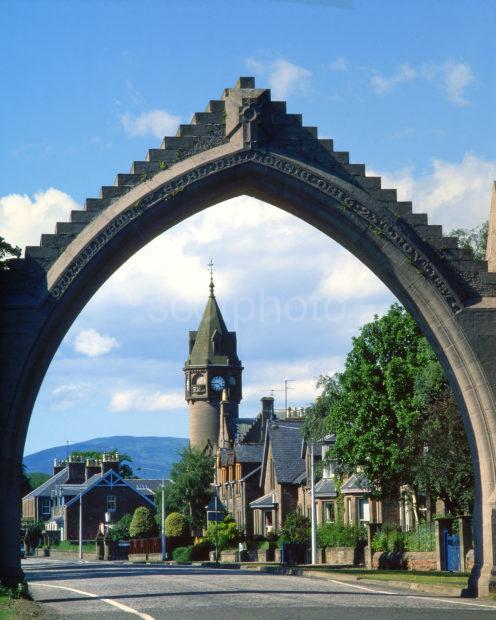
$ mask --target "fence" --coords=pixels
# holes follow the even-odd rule
[[[143,554],[160,553],[162,549],[161,544],[161,538],[147,538],[145,539],[134,539],[130,540],[130,547],[129,554]]]
[[[416,529],[405,532],[400,530],[398,526],[385,524],[375,533],[372,542],[373,551],[394,552],[410,551],[415,552],[431,552],[436,550],[436,534],[434,522],[424,522],[419,524]]]

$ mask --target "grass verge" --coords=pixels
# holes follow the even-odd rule
[[[325,567],[306,567],[300,567],[304,571],[316,571],[330,573],[337,576],[344,574],[352,575],[359,579],[368,579],[386,581],[402,581],[418,583],[425,583],[439,585],[443,585],[456,588],[461,588],[466,586],[468,582],[469,573],[457,573],[430,571],[385,570],[344,569],[335,570]]]
[[[23,619],[28,619],[40,617],[40,610],[39,606],[28,598],[28,596],[26,584],[19,584],[17,588],[8,588],[0,585],[0,620]]]

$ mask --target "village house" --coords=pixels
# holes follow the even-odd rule
[[[137,507],[142,506],[155,510],[154,492],[162,484],[162,480],[125,479],[121,476],[119,462],[117,454],[104,454],[101,461],[91,460],[82,460],[72,457],[65,461],[55,460],[52,477],[22,499],[22,517],[45,521],[46,532],[52,532],[51,536],[60,540],[77,540],[79,536],[80,513],[82,515],[82,539],[94,541],[107,512],[108,524],[116,523],[125,514],[133,513]]]
[[[270,532],[279,530],[288,514],[295,511],[311,516],[310,465],[310,452],[302,434],[304,411],[289,408],[282,411],[274,410],[274,399],[268,396],[261,399],[261,411],[253,418],[239,418],[239,406],[242,399],[242,377],[243,367],[238,356],[236,333],[228,330],[215,296],[213,277],[211,271],[210,294],[198,329],[189,333],[188,357],[184,366],[185,380],[185,397],[188,404],[190,420],[190,444],[215,455],[215,477],[216,499],[210,502],[207,511],[207,521],[220,518],[219,512],[229,512],[248,538],[254,535],[266,536]],[[400,522],[400,503],[397,498],[391,502],[382,502],[372,496],[369,483],[360,471],[337,481],[334,464],[326,462],[321,479],[316,481],[315,494],[318,523],[333,522],[342,513],[344,523],[357,525],[372,522]],[[330,436],[314,445],[314,460],[325,460],[334,438]]]

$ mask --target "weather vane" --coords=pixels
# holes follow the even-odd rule
[[[214,293],[214,283],[213,279],[214,265],[212,260],[212,258],[208,264],[208,268],[210,273],[210,283],[209,288],[210,286],[210,292],[213,297]]]

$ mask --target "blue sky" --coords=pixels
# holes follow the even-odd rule
[[[1,131],[0,234],[22,246],[39,242],[40,233],[52,231],[55,223],[106,185],[174,130],[243,75],[255,75],[258,85],[271,87],[274,99],[287,99],[289,112],[303,113],[305,124],[319,126],[319,137],[332,137],[338,150],[350,150],[352,162],[367,164],[367,173],[384,176],[383,187],[397,187],[402,198],[414,200],[414,210],[429,213],[430,221],[450,228],[480,224],[488,215],[492,179],[496,178],[494,103],[496,86],[494,77],[496,2],[458,2],[272,1],[92,2],[3,1],[0,34]],[[317,375],[340,370],[353,336],[364,321],[385,310],[393,298],[378,280],[349,254],[309,226],[268,205],[242,197],[191,218],[154,241],[120,269],[94,297],[72,327],[50,367],[35,407],[25,453],[65,442],[115,434],[187,436],[186,406],[182,401],[182,365],[186,356],[187,330],[196,328],[209,289],[206,265],[211,257],[215,260],[218,298],[229,326],[238,331],[239,352],[246,368],[243,416],[256,412],[258,399],[270,389],[281,389],[285,378],[297,379],[290,397],[295,406],[311,402]]]

